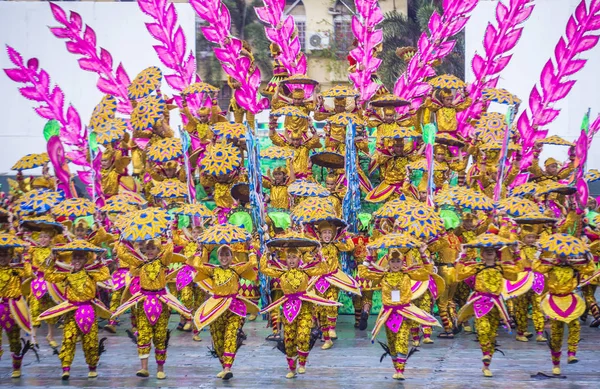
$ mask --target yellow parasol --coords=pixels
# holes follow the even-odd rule
[[[558,233],[546,236],[540,239],[539,244],[542,250],[553,254],[559,256],[574,257],[583,256],[589,253],[589,249],[583,241],[568,234]]]
[[[201,168],[205,174],[216,176],[229,174],[239,167],[241,163],[241,159],[240,150],[232,145],[227,143],[218,143],[210,148],[201,162]]]
[[[188,95],[196,93],[205,94],[210,94],[219,91],[219,89],[209,84],[202,82],[198,82],[200,83],[195,83],[189,86],[183,90],[182,95]]]
[[[121,199],[114,199],[112,198],[106,202],[106,203],[101,209],[102,212],[111,213],[117,213],[122,214],[130,212],[137,210],[137,207]]]
[[[125,136],[127,129],[127,123],[125,119],[121,118],[115,118],[111,119],[108,119],[95,126],[93,131],[96,135],[96,140],[98,144],[105,145],[109,144],[113,142],[121,139]]]
[[[294,157],[294,150],[290,148],[280,147],[276,146],[272,146],[265,149],[261,150],[260,155],[261,158],[271,159],[275,160],[282,159],[288,159]]]
[[[228,223],[223,225],[214,225],[209,227],[199,236],[198,241],[204,244],[223,245],[245,242],[249,240],[250,238],[245,229]]]
[[[489,142],[502,144],[504,138],[506,127],[505,115],[495,112],[484,112],[475,123],[475,127],[476,133],[480,141],[484,144]],[[514,131],[512,128],[511,133]]]
[[[549,137],[538,141],[535,143],[540,144],[554,145],[563,146],[573,146],[573,143],[566,140],[557,135],[553,135]]]
[[[87,199],[81,198],[72,198],[65,200],[59,204],[52,208],[52,214],[56,217],[63,217],[71,219],[82,217],[90,216],[96,214],[96,208],[95,204],[91,201]]]
[[[304,119],[308,119],[310,117],[298,108],[294,106],[285,106],[272,111],[271,110],[270,116],[278,117],[283,116],[300,118]]]
[[[187,186],[183,183],[177,179],[170,179],[156,183],[149,193],[156,198],[187,198]]]
[[[367,245],[367,249],[381,249],[404,248],[415,248],[421,245],[421,243],[409,235],[405,233],[392,233],[390,234],[384,235]]]
[[[405,208],[405,212],[395,221],[397,226],[410,235],[426,239],[430,239],[445,231],[445,227],[443,219],[442,219],[433,207],[428,206],[424,203],[414,203]]]
[[[516,96],[511,93],[505,89],[501,88],[488,88],[483,90],[482,94],[482,98],[487,101],[495,102],[500,104],[513,105],[518,105],[523,101]]]
[[[5,233],[0,233],[0,248],[19,248],[26,247],[27,243],[15,237],[14,235]]]
[[[155,96],[147,96],[137,104],[131,115],[131,124],[134,130],[139,131],[144,131],[154,126],[162,117],[166,108],[165,102],[162,98]]]
[[[530,182],[517,186],[512,189],[512,195],[515,196],[523,197],[524,196],[533,194],[537,192],[538,188],[539,185],[533,182]]]
[[[212,218],[214,215],[212,211],[202,204],[186,204],[174,210],[175,214],[183,215],[191,217],[208,218]]]
[[[600,171],[596,169],[591,169],[585,173],[585,180],[589,183],[595,182],[599,180],[600,180]]]
[[[89,125],[89,129],[94,130],[96,127],[98,125],[106,120],[110,119],[115,118],[115,114],[117,106],[116,98],[111,95],[104,95],[100,102],[94,109],[91,116]]]
[[[499,201],[496,206],[496,210],[505,212],[513,217],[518,217],[540,212],[540,209],[538,205],[532,201],[518,197],[509,197]]]
[[[129,204],[137,206],[143,206],[148,203],[140,194],[130,191],[123,191],[112,197],[111,196],[110,201],[114,201],[121,200]]]
[[[244,139],[246,134],[247,130],[246,126],[240,123],[219,122],[214,124],[211,128],[215,135],[223,137],[227,139]]]
[[[498,248],[508,246],[515,245],[519,242],[509,240],[501,237],[495,234],[489,233],[484,233],[478,237],[474,240],[464,245],[465,247],[484,248]]]
[[[294,207],[291,214],[291,218],[297,223],[310,223],[323,218],[331,217],[335,217],[335,211],[330,201],[325,198],[310,197],[303,200]]]
[[[333,125],[340,126],[347,126],[351,122],[359,125],[363,124],[364,120],[360,119],[356,114],[344,112],[342,113],[336,114],[328,118],[327,122]]]
[[[307,85],[317,85],[318,81],[311,79],[304,75],[300,74],[296,74],[289,77],[279,82],[282,84],[288,84]]]
[[[16,162],[10,170],[15,170],[19,171],[32,169],[43,166],[49,162],[49,158],[47,153],[37,153],[33,154],[28,154],[23,157]]]
[[[165,210],[157,208],[148,208],[150,209],[139,210],[130,214],[129,221],[122,231],[121,235],[121,239],[129,241],[142,241],[156,238],[166,232],[169,226],[170,215]]]
[[[320,185],[316,183],[303,180],[297,180],[288,186],[288,194],[295,196],[306,197],[326,197],[330,195],[330,192]]]
[[[449,74],[444,74],[433,78],[428,81],[430,85],[436,88],[443,89],[447,88],[448,89],[457,89],[465,87],[465,82],[459,78],[453,75]]]
[[[373,213],[374,218],[388,218],[395,219],[401,217],[407,209],[414,205],[419,204],[419,202],[415,200],[411,199],[404,199],[406,200],[399,199],[395,199],[385,203],[383,206]]]
[[[159,67],[153,66],[145,69],[140,73],[136,77],[128,87],[128,95],[130,100],[137,100],[146,97],[159,88],[162,80],[162,73]]]
[[[491,198],[480,192],[476,192],[472,190],[465,190],[458,195],[456,199],[458,204],[464,208],[468,208],[472,210],[490,210],[494,208],[494,204]]]
[[[333,87],[322,93],[322,97],[335,98],[349,98],[347,97],[353,98],[359,96],[358,91],[350,86],[346,85],[337,85]]]
[[[180,139],[171,137],[172,138],[164,138],[150,144],[147,150],[146,154],[149,161],[159,163],[165,163],[169,161],[175,160],[179,158],[183,155],[183,151],[182,144]]]
[[[401,138],[416,138],[422,136],[412,127],[403,127],[397,126],[392,129],[388,131],[384,134],[379,137],[382,138],[392,138],[396,139]]]

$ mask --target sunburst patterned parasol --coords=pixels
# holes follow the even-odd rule
[[[58,232],[62,232],[64,228],[62,224],[55,221],[52,217],[45,215],[46,216],[34,217],[28,218],[20,221],[20,224],[22,227],[32,231],[39,231],[48,229],[52,229]]]
[[[343,112],[338,114],[334,115],[327,119],[327,122],[333,125],[342,126],[347,126],[351,122],[355,124],[363,124],[364,121],[362,120],[356,115],[352,113]]]
[[[554,145],[563,146],[573,146],[573,143],[566,140],[557,135],[553,135],[549,137],[538,141],[535,143],[540,144]]]
[[[539,244],[542,250],[553,254],[559,256],[573,257],[582,256],[590,252],[587,246],[583,241],[568,234],[558,233],[546,236],[540,239]]]
[[[403,200],[401,199],[395,199],[385,203],[383,206],[373,213],[374,218],[388,218],[395,219],[401,217],[408,208],[412,205],[418,204],[418,201],[410,199]]]
[[[292,209],[291,218],[297,223],[310,223],[323,218],[330,217],[335,217],[335,211],[330,201],[324,198],[311,197],[303,200]]]
[[[137,206],[143,206],[147,204],[147,202],[140,194],[130,191],[123,191],[114,196],[109,199],[113,201],[121,200],[129,204]]]
[[[433,78],[429,80],[429,84],[435,88],[446,89],[444,88],[453,89],[464,88],[465,84],[463,80],[453,75],[449,74],[444,74]]]
[[[465,247],[488,248],[496,248],[514,245],[518,243],[517,241],[512,241],[501,237],[495,234],[489,233],[484,233],[478,237],[474,240],[465,245]]]
[[[241,163],[241,157],[239,149],[228,143],[218,143],[210,148],[201,163],[201,168],[204,172],[206,174],[217,176],[229,174],[239,167]]]
[[[482,193],[471,190],[465,190],[459,194],[456,199],[458,204],[463,207],[468,208],[472,210],[490,210],[494,208],[494,203],[489,197]]]
[[[464,191],[464,188],[457,186],[451,186],[441,189],[435,196],[434,200],[437,205],[454,205],[458,196]]]
[[[1,233],[0,236],[0,248],[15,248],[26,247],[27,243],[15,237],[14,235],[5,233]]]
[[[369,249],[381,249],[404,248],[417,248],[421,243],[409,235],[405,233],[392,233],[382,236],[366,246]]]
[[[337,85],[333,87],[322,93],[322,97],[339,98],[356,97],[360,95],[357,90],[349,86],[345,85]]]
[[[209,227],[199,236],[198,241],[204,244],[225,245],[249,241],[250,237],[244,228],[238,227],[228,223],[223,225],[214,225]]]
[[[87,199],[81,198],[72,198],[65,200],[59,204],[52,208],[52,214],[56,217],[63,217],[71,219],[88,216],[94,215],[96,212],[96,208],[95,204],[91,201]]]
[[[412,170],[422,170],[427,171],[428,167],[426,158],[422,158],[418,160],[413,162],[412,162],[407,165],[407,169],[408,168]],[[433,161],[433,167],[434,171],[445,171],[449,169],[448,165],[445,163],[440,163],[436,161]]]
[[[513,105],[517,105],[521,103],[521,99],[511,93],[505,89],[501,88],[488,88],[483,90],[482,94],[482,98],[487,101],[495,102],[500,104]]]
[[[481,151],[496,150],[502,150],[503,148],[503,144],[499,142],[487,142],[480,146]],[[510,151],[516,151],[520,150],[520,146],[514,143],[510,142],[507,146],[507,150]]]
[[[171,179],[156,183],[150,192],[153,197],[160,198],[183,198],[187,197],[187,186],[179,180],[175,179]]]
[[[382,135],[378,134],[380,138],[391,138],[395,139],[404,138],[416,138],[422,136],[412,127],[403,127],[397,126]]]
[[[542,186],[538,186],[537,194],[542,195],[552,193],[556,193],[564,195],[570,195],[576,193],[577,189],[575,187],[557,182],[549,182]]]
[[[297,180],[291,184],[288,188],[288,194],[295,196],[306,197],[326,197],[330,195],[330,192],[320,185],[316,183],[310,182],[303,180]]]
[[[165,163],[169,161],[175,160],[179,158],[183,155],[183,151],[182,144],[180,139],[171,137],[172,138],[164,138],[152,143],[147,149],[147,153],[146,154],[149,161],[159,163]]]
[[[108,119],[102,122],[93,128],[96,135],[96,142],[102,145],[106,145],[119,140],[123,138],[127,130],[127,124],[126,119],[120,118],[114,118],[112,119]]]
[[[496,112],[484,112],[475,123],[476,133],[482,143],[488,143],[488,142],[501,144],[504,138],[506,127],[505,116]]]
[[[47,153],[35,153],[33,154],[28,154],[20,159],[12,166],[11,170],[19,171],[33,169],[44,165],[49,162],[49,158]]]
[[[137,207],[123,200],[119,199],[114,200],[112,198],[106,202],[106,203],[101,209],[102,212],[123,214],[137,210]]]
[[[500,200],[497,204],[496,209],[505,212],[513,217],[518,217],[540,212],[539,206],[535,203],[533,201],[517,197],[510,197]]]
[[[101,253],[107,250],[96,246],[84,240],[80,240],[78,239],[63,245],[57,246],[52,249],[53,251],[58,252],[71,252],[75,251],[86,252]]]
[[[187,204],[175,209],[175,214],[183,215],[191,217],[206,218],[212,218],[214,215],[212,211],[202,204]]]
[[[303,112],[303,111],[296,107],[292,106],[285,106],[272,111],[271,111],[270,115],[276,117],[284,116],[300,118],[304,119],[308,119],[309,116]]]
[[[163,115],[166,108],[166,104],[164,100],[156,96],[148,96],[137,104],[131,115],[131,124],[134,130],[139,131],[143,131],[154,126]]]
[[[444,231],[445,228],[443,219],[438,214],[433,207],[430,207],[423,203],[419,203],[417,204],[411,204],[400,217],[396,221],[398,227],[412,236],[428,239],[432,238]]]
[[[146,97],[159,88],[162,80],[162,72],[157,66],[153,66],[145,69],[139,73],[128,87],[128,95],[131,100],[137,100]]]
[[[293,157],[294,153],[293,149],[275,146],[272,146],[267,148],[260,151],[260,157],[263,158],[277,160],[288,159]]]
[[[185,88],[182,94],[187,95],[189,95],[195,93],[199,93],[210,94],[219,91],[219,89],[209,84],[202,82],[198,82],[200,83],[195,83]]]
[[[529,182],[524,184],[517,186],[512,189],[512,195],[514,196],[518,196],[520,197],[533,194],[538,190],[539,185],[533,182]]]
[[[588,183],[592,183],[597,181],[600,180],[600,171],[596,169],[591,169],[585,173],[585,179]]]
[[[214,124],[211,128],[215,135],[229,139],[244,139],[247,131],[247,127],[240,123],[219,122]]]
[[[27,192],[21,199],[21,210],[32,214],[41,215],[51,210],[51,208],[57,205],[65,199],[64,194],[61,192],[52,191],[45,189],[37,189]]]
[[[115,115],[117,107],[117,102],[115,97],[107,94],[103,96],[101,100],[95,107],[92,113],[92,117],[97,116],[103,116],[107,118],[113,118]]]
[[[390,93],[387,93],[377,98],[369,103],[374,107],[396,107],[405,106],[410,104],[410,102]]]
[[[139,210],[129,214],[129,223],[123,229],[121,235],[121,239],[129,241],[142,241],[156,238],[166,232],[169,226],[170,215],[164,210],[156,208],[151,208],[149,209]]]

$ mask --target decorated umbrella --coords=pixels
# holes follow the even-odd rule
[[[72,252],[76,251],[85,252],[101,253],[106,251],[105,249],[101,248],[90,243],[84,240],[77,239],[70,242],[66,244],[54,247],[51,251],[58,252]]]
[[[547,216],[538,211],[537,212],[514,218],[514,221],[518,224],[552,224],[557,223],[558,219]]]
[[[495,102],[500,104],[513,105],[518,105],[521,103],[521,99],[511,93],[505,89],[501,88],[485,88],[482,93],[482,98],[486,101]]]
[[[536,193],[538,189],[538,185],[533,182],[529,182],[512,188],[512,195],[522,197],[522,196],[531,195]]]
[[[76,218],[90,216],[96,214],[96,208],[95,204],[91,201],[87,199],[81,198],[72,198],[65,200],[59,204],[52,208],[52,214],[56,217],[63,217],[72,220]]]
[[[505,212],[513,217],[518,217],[541,212],[540,211],[540,207],[535,203],[533,201],[517,197],[509,197],[499,201],[496,205],[497,210]]]
[[[456,138],[449,134],[443,132],[441,133],[437,133],[435,137],[435,143],[437,143],[450,146],[458,147],[462,147],[466,144],[464,142]]]
[[[150,209],[139,210],[129,214],[129,223],[122,228],[121,239],[129,241],[142,241],[157,238],[168,230],[170,217],[166,210],[155,208],[148,208]]]
[[[178,208],[176,208],[174,212],[177,214],[191,217],[206,218],[210,218],[214,217],[213,212],[204,205],[199,203],[197,204],[186,204]]]
[[[49,158],[47,153],[39,153],[37,154],[28,154],[20,159],[12,166],[11,170],[19,171],[32,169],[43,166],[49,162]]]
[[[138,100],[147,96],[159,88],[162,80],[162,71],[157,67],[153,66],[145,69],[140,73],[136,77],[128,87],[128,95],[130,100]]]
[[[468,208],[472,210],[481,210],[485,211],[490,210],[494,208],[494,204],[491,198],[482,193],[473,191],[465,189],[458,195],[456,199],[458,204],[464,208]]]
[[[310,197],[303,200],[294,207],[292,211],[291,218],[297,223],[310,223],[325,217],[335,217],[335,212],[333,206],[330,201],[324,198]]]
[[[327,216],[323,215],[321,215],[308,223],[318,225],[319,223],[326,222],[337,228],[344,228],[348,225],[346,221],[337,217],[328,215]]]
[[[396,221],[397,226],[412,236],[428,239],[432,238],[443,232],[445,228],[443,219],[438,214],[433,207],[428,206],[422,202],[417,204],[412,204],[406,208],[405,213],[400,216]]]
[[[480,141],[484,144],[489,142],[502,144],[505,136],[506,128],[506,122],[505,115],[495,112],[484,112],[475,123],[475,130]],[[511,133],[515,130],[511,129]]]
[[[241,123],[218,122],[212,125],[212,130],[215,135],[229,139],[244,139],[247,130],[246,126]]]
[[[428,164],[426,158],[422,158],[420,159],[415,161],[408,164],[407,167],[408,168],[412,170],[420,170],[427,171],[428,169]],[[448,165],[445,163],[440,163],[436,161],[434,161],[433,167],[434,171],[445,171],[449,169]]]
[[[305,235],[297,232],[290,232],[270,240],[266,242],[267,247],[272,248],[297,248],[316,247],[320,246],[319,241],[306,237]]]
[[[167,198],[187,198],[187,186],[179,180],[175,179],[171,179],[156,183],[149,193],[153,196],[162,199]]]
[[[465,247],[482,248],[498,248],[508,246],[516,245],[519,243],[516,241],[512,241],[501,237],[495,234],[489,233],[484,233],[478,237],[474,240],[464,245]]]
[[[221,225],[214,225],[209,227],[199,236],[198,241],[204,244],[223,245],[245,242],[249,240],[250,238],[245,229],[231,224],[225,224]]]
[[[209,149],[206,156],[202,159],[201,168],[205,174],[216,176],[225,175],[231,173],[241,165],[241,157],[239,149],[228,143],[218,143]]]
[[[27,246],[27,243],[19,239],[13,235],[11,234],[4,233],[0,233],[0,248],[22,248]]]
[[[365,121],[361,119],[356,115],[352,113],[343,112],[343,113],[336,114],[328,118],[327,121],[328,123],[339,126],[346,126],[351,123],[360,124]]]
[[[385,203],[383,206],[373,213],[374,218],[386,218],[395,219],[401,217],[407,209],[414,205],[419,204],[419,202],[415,200],[409,199],[395,199]]]
[[[102,212],[111,213],[111,214],[115,213],[122,214],[134,211],[138,209],[137,207],[123,200],[114,200],[112,198],[106,202],[106,203],[101,209]]]
[[[119,231],[123,231],[125,228],[129,226],[131,219],[136,211],[130,211],[130,212],[119,214],[116,217],[113,221],[113,223],[114,227],[118,229]]]
[[[376,107],[399,107],[403,106],[410,105],[410,102],[399,97],[395,95],[387,93],[370,102],[371,106]]]
[[[591,169],[585,173],[585,180],[589,183],[595,182],[599,180],[600,180],[600,171],[596,169]]]
[[[422,136],[412,127],[403,127],[397,126],[382,135],[378,134],[379,138],[391,138],[395,139],[404,138],[416,138]]]
[[[311,79],[304,75],[300,74],[296,74],[289,77],[279,82],[285,84],[309,85],[317,85],[318,81]]]
[[[166,108],[165,102],[162,98],[155,96],[148,96],[137,104],[131,115],[131,124],[134,130],[139,131],[143,131],[154,126],[162,117]]]
[[[129,204],[137,206],[143,206],[147,204],[147,202],[142,196],[137,193],[130,191],[123,191],[114,196],[109,199],[114,201],[118,200],[121,200],[128,203]]]
[[[21,210],[24,211],[35,214],[42,214],[51,210],[51,208],[57,205],[66,198],[64,197],[62,192],[51,191],[46,189],[36,189],[26,193],[21,199]]]
[[[152,162],[159,163],[165,163],[169,161],[175,160],[179,158],[183,155],[183,150],[181,140],[178,138],[170,137],[172,138],[164,138],[152,143],[147,149],[146,155],[148,160]]]
[[[428,81],[430,85],[435,88],[444,89],[457,89],[466,87],[464,81],[457,77],[453,75],[449,74],[444,74],[433,78]]]
[[[216,92],[220,90],[219,89],[209,84],[202,82],[198,82],[200,83],[195,83],[185,88],[182,93],[184,95],[190,95],[195,93],[204,94],[211,94]]]
[[[565,146],[573,146],[574,144],[564,139],[557,135],[553,135],[549,137],[538,141],[535,143],[542,144],[552,145]]]
[[[539,244],[542,250],[557,256],[576,257],[583,256],[589,253],[589,249],[583,241],[568,234],[561,233],[551,234],[540,239]]]
[[[260,151],[260,157],[266,159],[280,160],[292,158],[294,155],[294,150],[290,148],[281,147],[277,146],[272,146],[267,148]]]
[[[421,243],[409,235],[405,233],[392,233],[390,234],[384,235],[377,239],[373,242],[367,245],[367,249],[381,249],[404,248],[414,248],[419,247]]]
[[[121,118],[114,118],[103,121],[94,127],[94,132],[96,135],[96,140],[98,144],[105,145],[109,144],[113,142],[121,139],[125,136],[127,129],[127,123],[125,119]]]
[[[25,228],[31,231],[40,231],[46,229],[53,229],[60,233],[63,231],[63,224],[56,222],[52,217],[45,215],[47,216],[34,217],[22,220],[21,219],[20,225]]]
[[[306,197],[326,197],[330,195],[330,192],[320,185],[316,183],[310,182],[303,180],[297,180],[288,186],[288,194],[295,196]]]
[[[315,165],[327,168],[334,169],[340,169],[344,168],[345,164],[345,157],[338,153],[326,151],[318,153],[312,154],[310,157],[311,162]]]
[[[293,117],[305,119],[307,119],[310,117],[298,108],[293,106],[285,106],[272,111],[271,110],[270,116],[278,117],[283,116]]]
[[[450,186],[444,188],[437,193],[434,198],[434,202],[439,205],[453,205],[456,203],[457,199],[466,189],[458,186]]]
[[[483,151],[496,150],[502,150],[503,148],[503,144],[498,142],[492,141],[490,142],[485,143],[479,148]],[[520,150],[520,146],[514,143],[509,143],[507,146],[507,150],[510,151],[516,151]]]
[[[570,195],[576,193],[577,189],[575,187],[559,183],[560,182],[549,182],[543,186],[538,189],[537,193],[540,195],[544,195],[552,193],[558,193],[564,195]]]
[[[322,97],[335,98],[349,98],[347,97],[353,98],[359,96],[359,92],[355,89],[349,86],[345,85],[337,85],[333,87],[322,93]]]

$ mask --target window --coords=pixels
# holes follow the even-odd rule
[[[298,33],[298,38],[300,42],[302,51],[305,51],[306,30],[306,25],[305,21],[296,20],[296,24]]]
[[[354,38],[351,26],[352,15],[354,14],[354,4],[352,3],[348,4],[342,0],[338,0],[333,8],[330,9],[330,13],[333,14],[334,37],[334,46],[338,55],[343,56],[348,53],[353,42]]]
[[[298,38],[300,42],[302,51],[306,50],[305,49],[306,33],[306,13],[304,5],[302,0],[286,0],[286,8],[285,15],[293,15],[297,29],[298,34]]]
[[[230,103],[230,100],[232,96],[232,90],[226,82],[225,82],[220,89],[218,96],[218,104],[221,109],[225,111],[227,111]]]

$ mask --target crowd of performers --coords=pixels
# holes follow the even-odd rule
[[[221,370],[216,376],[228,381],[243,334],[244,323],[265,314],[273,330],[268,340],[276,340],[288,363],[287,379],[305,373],[310,350],[320,337],[323,351],[335,346],[340,293],[352,296],[357,330],[367,330],[375,292],[380,290],[382,305],[372,329],[373,341],[383,331],[387,341],[381,342],[393,361],[393,378],[401,381],[412,349],[435,342],[432,327],[440,327],[437,339],[452,339],[461,331],[476,332],[482,355],[482,373],[489,378],[499,327],[516,328],[516,342],[548,342],[553,374],[560,377],[564,330],[568,328],[567,363],[576,363],[581,325],[591,316],[591,327],[600,325],[600,309],[595,298],[600,237],[597,201],[591,198],[583,205],[568,182],[577,165],[573,156],[563,163],[554,159],[538,160],[544,144],[570,145],[556,136],[540,141],[529,172],[519,172],[518,136],[511,133],[509,145],[502,147],[504,127],[487,125],[495,114],[486,112],[476,125],[477,134],[467,139],[457,136],[457,113],[471,104],[462,82],[449,74],[432,79],[433,91],[422,109],[399,116],[397,108],[407,104],[381,87],[371,101],[360,105],[353,89],[344,85],[319,93],[317,83],[302,76],[288,76],[279,71],[263,93],[272,96],[269,136],[274,146],[262,150],[260,159],[276,161],[273,171],[263,172],[262,187],[252,189],[248,182],[246,135],[255,128],[254,118],[232,100],[233,124],[217,106],[217,89],[207,84],[194,84],[182,98],[191,148],[184,148],[169,123],[170,111],[176,107],[160,90],[160,70],[149,67],[129,87],[135,109],[130,119],[131,134],[124,119],[115,116],[115,99],[105,96],[89,122],[103,151],[101,177],[104,204],[83,197],[65,199],[50,174],[45,154],[28,154],[14,165],[19,174],[1,209],[0,262],[0,323],[7,335],[15,379],[20,377],[24,352],[38,349],[37,331],[44,322],[48,327],[47,343],[58,351],[63,378],[68,380],[77,342],[81,342],[90,377],[96,377],[99,358],[105,348],[98,332],[115,333],[120,325],[136,343],[140,365],[138,377],[148,377],[153,346],[158,379],[164,379],[169,339],[169,317],[179,315],[178,330],[189,331],[193,341],[201,341],[201,331],[208,326]],[[354,151],[364,206],[376,211],[357,214],[358,227],[351,233],[342,211],[348,181],[347,151],[348,124],[356,126]],[[258,190],[264,200],[265,223],[257,226],[249,205],[252,190]],[[437,128],[432,163],[427,161],[422,129],[434,122]],[[24,177],[22,170],[44,166],[41,177]],[[510,187],[518,173],[529,173],[529,183]],[[201,97],[202,103],[198,110],[188,108],[189,99]],[[312,119],[327,122],[324,133],[316,130]],[[514,99],[506,91],[494,90],[488,95]],[[56,330],[63,330],[61,346],[56,342]],[[587,176],[590,181],[600,178],[593,170]],[[278,130],[278,117],[284,117],[283,130]],[[500,199],[491,199],[498,188]],[[22,331],[30,335],[25,343]]]

